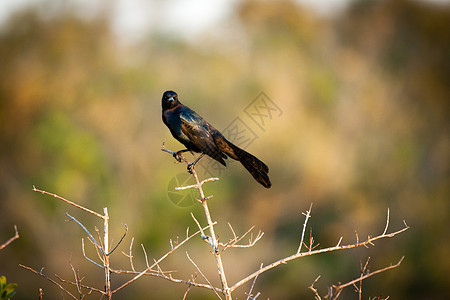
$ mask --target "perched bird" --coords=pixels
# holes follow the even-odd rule
[[[267,188],[271,188],[271,183],[268,174],[269,170],[266,164],[251,154],[233,144],[224,137],[221,133],[194,111],[180,102],[177,93],[173,91],[165,91],[162,97],[162,118],[164,123],[169,129],[174,138],[183,144],[187,149],[180,150],[174,154],[175,158],[180,161],[179,155],[187,151],[191,151],[201,153],[199,157],[187,167],[189,171],[205,154],[209,156],[225,166],[226,166],[225,160],[228,156],[240,162],[260,184]]]

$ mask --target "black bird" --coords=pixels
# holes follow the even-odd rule
[[[225,160],[228,156],[240,162],[260,184],[267,188],[271,188],[271,183],[268,174],[269,170],[266,164],[251,154],[241,149],[227,140],[221,133],[194,111],[179,102],[177,93],[173,91],[165,91],[162,97],[162,118],[164,123],[169,129],[174,138],[183,144],[187,149],[181,150],[175,153],[174,157],[180,161],[179,155],[187,151],[193,151],[201,154],[193,163],[188,166],[189,171],[205,154],[209,156],[225,166],[226,166]]]

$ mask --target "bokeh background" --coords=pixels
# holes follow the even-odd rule
[[[181,100],[222,130],[238,116],[258,137],[246,148],[269,165],[273,186],[269,191],[259,186],[239,164],[231,164],[218,182],[207,184],[205,193],[214,195],[209,204],[222,242],[231,237],[227,221],[241,234],[254,225],[266,234],[254,248],[230,250],[224,253],[225,268],[231,284],[265,264],[296,252],[304,219],[301,213],[313,203],[312,219],[308,222],[320,247],[335,245],[342,235],[344,243],[353,243],[356,229],[360,237],[383,232],[388,207],[391,211],[391,230],[401,229],[405,218],[411,229],[395,238],[376,242],[376,246],[296,260],[260,276],[255,287],[263,299],[314,299],[307,287],[321,274],[317,287],[325,295],[327,286],[359,277],[360,262],[370,257],[371,270],[379,269],[406,257],[400,267],[363,282],[363,297],[389,296],[393,299],[440,299],[448,293],[450,264],[449,194],[450,7],[448,1],[379,0],[375,1],[220,1],[216,3],[172,1],[35,1],[2,1],[0,19],[0,242],[14,235],[13,224],[18,226],[21,238],[0,252],[0,274],[19,284],[15,299],[36,299],[41,286],[46,299],[61,299],[61,293],[49,282],[17,266],[21,263],[69,279],[73,278],[70,262],[85,276],[84,283],[103,288],[103,272],[82,258],[81,239],[86,234],[73,222],[65,222],[67,211],[90,228],[102,226],[95,218],[54,199],[32,191],[33,185],[98,211],[107,205],[111,218],[111,237],[117,242],[126,223],[130,229],[126,241],[112,259],[113,268],[127,268],[127,259],[120,252],[127,251],[133,235],[136,265],[145,266],[139,244],[144,244],[151,258],[157,258],[169,250],[169,239],[185,236],[186,227],[195,228],[190,211],[204,224],[200,205],[175,205],[167,195],[175,176],[182,178],[185,168],[159,149],[164,141],[169,149],[182,149],[161,121],[160,95],[169,88],[178,91]],[[217,282],[216,268],[207,246],[196,238],[161,266],[167,270],[178,270],[177,277],[187,278],[196,271],[186,258],[186,250],[213,282]],[[148,276],[117,293],[116,299],[181,299],[187,287]],[[283,112],[268,119],[262,129],[249,118],[244,109],[262,92]],[[193,288],[188,299],[211,299],[216,296],[209,291]],[[113,276],[113,287],[130,277]],[[357,299],[351,287],[342,297]],[[243,299],[248,286],[233,293]]]

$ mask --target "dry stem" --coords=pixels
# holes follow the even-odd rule
[[[218,180],[218,178],[210,178],[200,181],[194,168],[191,168],[192,174],[195,180],[196,184],[183,187],[177,187],[176,190],[195,188],[199,191],[200,197],[200,202],[202,203],[210,232],[210,237],[205,236],[202,231],[202,238],[210,243],[215,257],[219,275],[222,284],[222,288],[221,292],[226,296],[226,299],[231,299],[231,293],[236,289],[252,279],[254,279],[252,286],[248,295],[249,300],[256,279],[260,274],[292,260],[321,253],[355,248],[363,246],[367,247],[370,245],[374,245],[374,241],[384,238],[392,237],[405,231],[410,228],[404,220],[405,227],[392,233],[388,233],[390,215],[388,209],[386,223],[383,233],[374,237],[368,236],[365,241],[360,242],[358,234],[355,231],[356,237],[356,243],[345,245],[340,245],[343,239],[341,236],[335,246],[321,249],[316,249],[320,244],[314,245],[314,240],[312,236],[312,230],[310,230],[309,246],[304,242],[305,234],[308,221],[311,216],[312,203],[308,210],[304,213],[305,219],[303,226],[299,245],[296,253],[292,255],[279,260],[259,269],[230,287],[228,285],[220,255],[222,251],[230,247],[252,247],[263,235],[260,231],[254,241],[251,236],[248,245],[238,245],[237,243],[253,229],[253,227],[242,236],[238,237],[230,224],[229,224],[233,237],[230,241],[224,244],[217,241],[213,225],[202,186],[206,182]],[[401,259],[397,264],[375,272],[362,276],[358,279],[347,284],[335,287],[339,294],[342,289],[359,281],[359,282],[373,275],[386,270],[397,267],[401,263]],[[173,155],[176,153],[164,148],[164,143],[161,150]],[[189,161],[181,155],[180,159],[189,165]],[[306,252],[301,252],[303,244],[309,250]],[[191,215],[200,229],[200,224],[191,213]],[[313,286],[320,276],[309,288],[316,292]],[[258,293],[253,299],[260,295]],[[219,246],[223,248],[220,251]]]
[[[43,273],[43,267],[39,272],[30,267],[20,264],[18,265],[23,268],[31,271],[36,274],[41,276],[49,281],[53,284],[57,286],[60,290],[64,292],[68,295],[73,299],[77,300],[78,298],[68,291],[61,285],[57,282]]]
[[[389,209],[388,211],[386,225],[383,233],[379,235],[374,237],[368,236],[367,240],[361,242],[357,241],[356,243],[347,245],[340,245],[342,238],[342,236],[339,240],[336,246],[316,250],[312,250],[314,248],[311,241],[308,252],[298,252],[292,255],[279,260],[253,273],[232,286],[229,290],[233,291],[237,288],[253,278],[258,275],[273,268],[286,263],[290,261],[301,257],[314,255],[316,254],[335,251],[355,248],[363,246],[368,247],[368,245],[374,245],[374,241],[384,238],[389,238],[401,233],[409,229],[409,227],[404,220],[405,227],[397,231],[391,233],[387,233],[389,222]],[[306,218],[310,215],[310,211],[307,211]],[[303,240],[303,235],[301,239]],[[313,240],[312,238],[309,240]]]
[[[4,249],[6,247],[10,244],[15,240],[19,238],[19,235],[18,230],[16,225],[14,225],[15,233],[15,235],[9,239],[4,243],[1,245],[0,246],[0,250]]]
[[[182,187],[182,189],[189,188],[196,188],[199,192],[200,196],[200,200],[202,204],[208,225],[210,233],[210,242],[216,262],[216,264],[218,271],[222,287],[222,292],[225,296],[227,300],[231,298],[231,292],[229,289],[224,269],[220,251],[219,252],[218,246],[219,246],[211,218],[205,195],[203,191],[202,186],[206,182],[218,180],[218,178],[211,178],[204,180],[200,182],[194,167],[191,168],[193,177],[194,177],[196,184],[186,187]],[[161,150],[169,153],[173,155],[176,153],[164,148],[164,143]],[[182,156],[179,157],[189,165],[189,161]]]
[[[351,285],[355,286],[359,296],[359,299],[361,299],[362,287],[361,289],[362,281],[374,275],[396,268],[403,262],[404,256],[402,256],[400,260],[396,264],[392,265],[392,264],[388,266],[378,270],[364,274],[366,272],[368,260],[365,265],[362,269],[360,277],[348,282],[344,284],[340,284],[334,285],[329,288],[329,294],[324,298],[329,299],[337,299],[340,295],[343,289]],[[319,275],[309,287],[309,289],[313,291],[316,299],[320,300],[321,298],[317,290],[314,286],[321,276]],[[359,282],[360,283],[360,287],[356,287],[355,284]]]

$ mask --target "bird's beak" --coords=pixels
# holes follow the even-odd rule
[[[170,101],[174,101],[174,99],[175,98],[171,97],[167,100]]]

